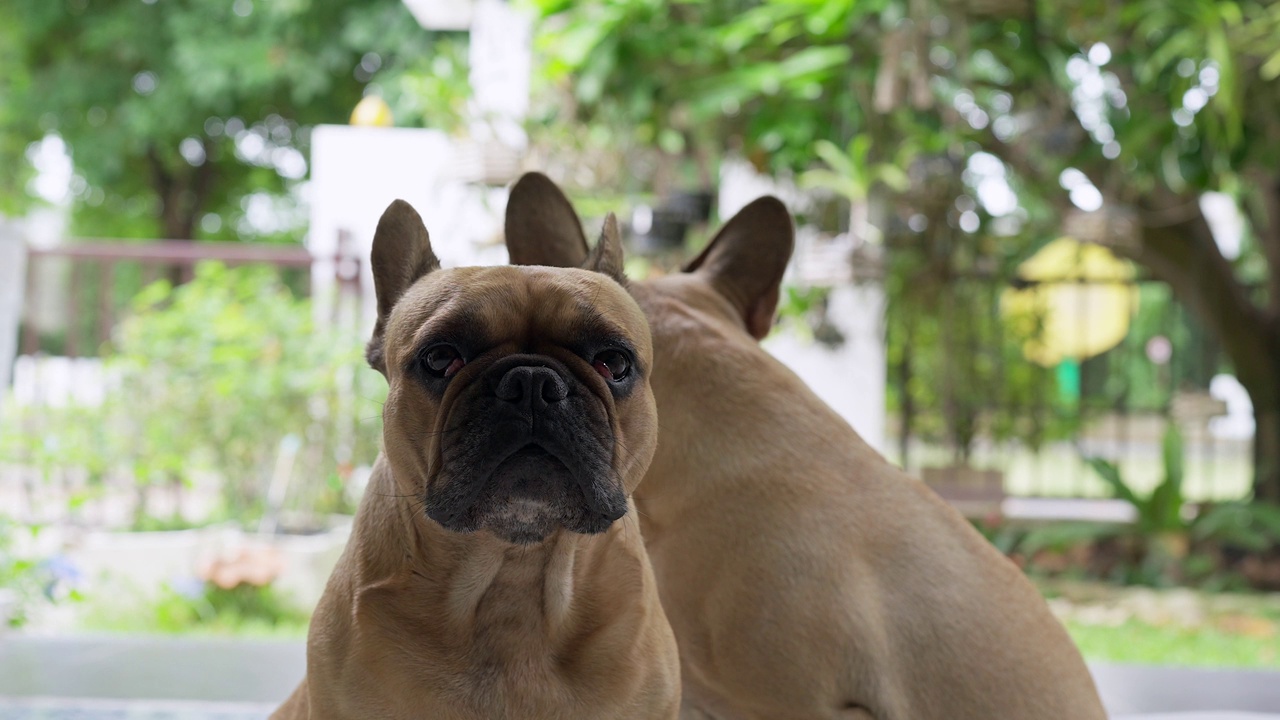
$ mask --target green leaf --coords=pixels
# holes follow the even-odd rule
[[[1031,556],[1042,550],[1065,550],[1082,544],[1091,543],[1126,532],[1123,525],[1103,523],[1064,522],[1045,525],[1029,531],[1016,546],[1017,551]]]
[[[1144,504],[1142,500],[1130,489],[1124,481],[1117,465],[1107,460],[1096,457],[1089,457],[1084,460],[1108,486],[1112,492],[1113,497],[1124,500],[1136,509],[1140,511]]]
[[[1280,76],[1280,51],[1277,51],[1264,62],[1259,71],[1261,78],[1266,81],[1272,81]]]
[[[859,172],[851,156],[846,154],[832,142],[825,140],[818,140],[814,146],[814,153],[836,173],[850,179],[858,178]]]
[[[879,180],[891,189],[897,192],[905,192],[910,186],[910,179],[906,171],[895,165],[891,164],[882,164],[877,167]]]
[[[1229,503],[1214,506],[1195,518],[1191,525],[1191,536],[1198,541],[1211,541],[1236,545],[1255,552],[1266,551],[1275,541],[1267,532],[1256,525],[1250,509],[1242,503]]]
[[[847,199],[854,201],[865,199],[865,195],[858,184],[846,177],[827,170],[819,169],[813,169],[800,174],[798,182],[801,189],[825,189],[833,192]]]
[[[1166,482],[1180,490],[1184,476],[1184,453],[1182,435],[1172,420],[1168,425],[1162,439],[1162,453]]]
[[[778,65],[779,70],[785,78],[792,79],[800,76],[813,74],[846,64],[851,60],[851,51],[846,45],[838,45],[829,47],[813,47],[802,50],[789,57]]]

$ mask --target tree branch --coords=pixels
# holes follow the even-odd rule
[[[1273,318],[1280,318],[1280,183],[1268,174],[1258,171],[1249,174],[1258,191],[1261,208],[1255,211],[1246,213],[1256,237],[1263,250],[1268,269],[1267,276],[1267,312]]]
[[[153,144],[149,144],[146,151],[146,156],[151,172],[153,186],[161,200],[166,202],[174,183],[172,174],[168,170]]]
[[[1270,359],[1275,342],[1274,329],[1262,312],[1248,296],[1245,288],[1235,278],[1232,267],[1222,254],[1202,213],[1198,212],[1185,220],[1158,224],[1143,223],[1141,242],[1133,249],[1118,248],[1171,286],[1178,298],[1195,312],[1217,337],[1230,357],[1240,380],[1253,395],[1275,397],[1280,389],[1280,378],[1273,373]],[[1146,214],[1149,208],[1139,208]]]
[[[212,146],[207,138],[202,143],[204,151],[205,160],[200,166],[194,169],[194,177],[191,183],[191,190],[185,210],[186,217],[184,222],[188,230],[187,237],[193,237],[197,218],[204,208],[216,174],[215,164],[212,157]]]

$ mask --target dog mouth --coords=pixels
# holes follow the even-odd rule
[[[447,529],[464,532],[486,529],[507,542],[526,545],[543,541],[559,528],[585,534],[601,533],[626,512],[626,499],[620,488],[611,487],[617,483],[585,482],[556,454],[540,443],[530,442],[510,453],[496,465],[487,478],[475,482],[466,499],[455,496],[454,503],[427,503],[427,514]]]
[[[513,452],[496,467],[488,482],[489,486],[500,492],[505,491],[514,500],[523,500],[526,504],[551,500],[563,492],[564,479],[572,480],[572,474],[566,464],[540,444],[530,443]]]

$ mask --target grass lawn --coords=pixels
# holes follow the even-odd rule
[[[1280,668],[1280,640],[1274,635],[1255,637],[1228,632],[1213,628],[1190,629],[1178,627],[1160,627],[1137,621],[1129,621],[1115,627],[1100,626],[1068,621],[1066,627],[1088,661],[1124,664],[1223,667]]]
[[[1240,668],[1280,668],[1280,594],[1210,593],[1181,589],[1121,588],[1093,583],[1041,581],[1040,586],[1055,614],[1063,621],[1087,661],[1132,664]]]

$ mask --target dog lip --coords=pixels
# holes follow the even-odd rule
[[[593,512],[605,517],[609,517],[611,522],[625,514],[625,506],[622,513],[618,513],[616,508],[612,509],[604,506],[599,502],[601,500],[594,488],[595,482],[588,469],[579,461],[573,461],[571,453],[564,453],[552,437],[543,442],[533,439],[504,458],[503,462],[528,448],[535,447],[542,451],[531,456],[539,456],[543,453],[560,461],[568,471],[581,490],[589,509]],[[605,466],[612,470],[611,466]]]
[[[473,483],[461,502],[454,504],[447,512],[428,504],[428,513],[443,524],[450,523],[472,509],[479,500],[484,491],[493,480],[493,474],[505,463],[516,456],[533,457],[554,457],[564,463],[563,459],[534,439],[529,439],[522,444],[514,443],[508,451],[493,462],[487,474],[479,481]],[[564,465],[576,479],[577,475],[568,464]]]
[[[509,453],[503,462],[515,457],[533,457],[550,456],[554,457],[556,456],[541,444],[535,441],[531,441],[526,444]]]

